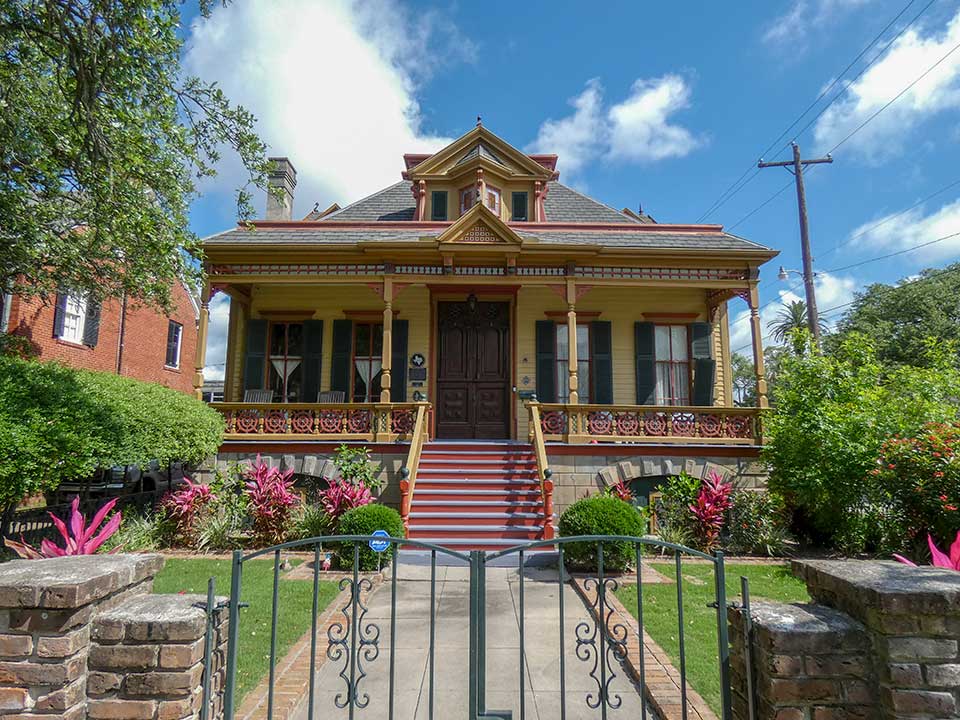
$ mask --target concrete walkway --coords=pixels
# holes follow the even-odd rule
[[[469,587],[467,567],[448,566],[436,568],[436,627],[433,683],[431,688],[429,657],[430,566],[401,562],[398,575],[394,710],[396,720],[459,720],[468,718],[468,667]],[[556,567],[529,567],[524,570],[525,668],[524,712],[521,716],[519,619],[520,576],[518,567],[493,567],[487,569],[487,709],[512,711],[514,719],[560,719],[559,587]],[[364,619],[379,626],[379,654],[375,660],[361,662],[367,675],[359,683],[359,698],[369,697],[369,706],[355,709],[355,719],[389,719],[390,617],[391,584],[388,579],[369,597],[369,611]],[[597,697],[597,683],[590,675],[595,660],[592,654],[586,662],[577,658],[576,626],[583,621],[594,627],[582,602],[568,583],[564,591],[565,614],[566,719],[601,718],[600,710],[587,707],[587,696]],[[349,718],[348,710],[334,706],[338,693],[342,702],[346,684],[339,674],[344,666],[343,659],[327,661],[318,673],[315,719]],[[611,694],[621,697],[620,710],[608,710],[609,717],[640,718],[639,691],[618,663],[612,661],[616,676],[609,685]],[[308,718],[305,705],[297,720]],[[317,651],[326,651],[325,638]]]

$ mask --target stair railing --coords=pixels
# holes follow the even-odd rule
[[[405,532],[408,531],[410,509],[416,482],[418,469],[423,446],[428,434],[428,411],[431,406],[428,402],[417,403],[416,414],[406,464],[401,470],[400,492],[401,496],[400,510]]]
[[[552,471],[549,467],[540,415],[540,404],[534,399],[526,403],[529,414],[529,438],[532,443],[537,464],[539,482],[544,513],[544,539],[553,539],[554,535],[553,518],[553,496],[554,484],[552,480]]]

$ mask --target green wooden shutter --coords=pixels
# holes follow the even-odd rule
[[[591,403],[604,404],[613,404],[613,376],[612,353],[612,326],[610,321],[593,321],[590,326],[591,378]]]
[[[53,336],[58,338],[62,337],[64,331],[66,306],[68,295],[64,293],[58,293],[56,299]]]
[[[636,401],[638,405],[651,405],[656,404],[656,367],[655,344],[655,324],[648,322],[635,322],[635,341]]]
[[[92,300],[88,300],[86,309],[82,341],[84,345],[94,348],[97,344],[99,336],[101,309],[100,303]]]
[[[712,356],[712,324],[705,322],[698,322],[689,324],[691,358],[693,362],[694,380],[692,398],[692,404],[698,406],[713,406],[713,401],[716,370],[716,362]]]
[[[526,192],[514,192],[512,195],[512,221],[524,221],[528,220],[527,200],[528,196]]]
[[[433,191],[431,197],[431,220],[436,221],[446,221],[448,218],[448,198],[447,191]]]
[[[246,343],[244,367],[244,390],[264,389],[265,381],[268,321],[263,319],[250,319],[247,323]]]
[[[302,402],[316,402],[320,391],[322,364],[323,326],[323,320],[306,320],[303,324],[303,377]]]
[[[536,389],[537,399],[541,402],[556,403],[556,324],[549,320],[538,320],[536,324]]]
[[[393,320],[392,325],[391,374],[391,402],[406,402],[406,395],[407,362],[408,344],[408,332],[409,320]]]
[[[333,327],[331,373],[331,391],[344,391],[347,403],[352,401],[351,393],[353,329],[353,324],[351,320],[345,319],[341,320],[334,320]]]

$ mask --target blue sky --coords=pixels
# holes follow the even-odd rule
[[[316,0],[236,0],[206,20],[187,19],[187,69],[215,81],[260,118],[260,130],[272,153],[289,155],[300,173],[295,212],[302,216],[315,204],[347,203],[399,179],[402,152],[433,150],[471,128],[480,113],[486,126],[519,148],[558,153],[561,179],[613,206],[642,207],[661,222],[695,222],[907,4],[907,0],[817,0],[716,3],[467,3]],[[894,281],[929,266],[942,266],[960,256],[960,238],[952,238],[886,260],[840,269],[876,256],[898,252],[960,230],[960,184],[868,232],[863,231],[960,179],[960,49],[941,60],[960,43],[960,1],[915,0],[777,149],[835,96],[836,100],[798,139],[805,156],[827,151],[938,61],[936,68],[834,152],[835,163],[810,172],[806,180],[821,309],[841,304],[871,281]],[[763,279],[764,320],[771,319],[795,282],[776,281],[776,265],[800,268],[796,202],[792,187],[743,220],[790,179],[784,170],[762,170],[706,220],[782,251]],[[201,236],[224,229],[235,222],[232,192],[242,174],[229,158],[192,212],[192,228]],[[209,362],[219,363],[225,307],[216,304]],[[745,321],[733,322],[733,343],[749,338]],[[786,159],[790,151],[773,151],[765,159]]]

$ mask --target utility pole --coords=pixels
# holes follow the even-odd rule
[[[803,170],[806,165],[833,163],[833,158],[829,154],[822,158],[802,160],[799,146],[796,142],[792,142],[793,159],[789,161],[777,162],[764,162],[761,158],[758,162],[758,168],[784,167],[795,176],[800,228],[803,275],[806,299],[808,327],[814,339],[815,344],[819,347],[820,339],[820,326],[815,294],[814,276],[809,238],[807,210],[803,177]]]

